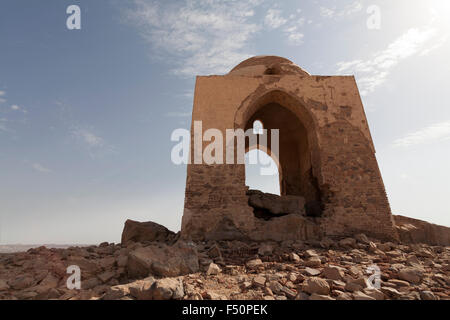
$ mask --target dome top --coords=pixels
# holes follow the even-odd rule
[[[294,75],[309,76],[309,73],[293,63],[293,62],[285,58],[277,56],[256,56],[243,61],[240,63],[230,71],[229,75],[255,76],[262,75]]]

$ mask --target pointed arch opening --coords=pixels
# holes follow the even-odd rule
[[[267,140],[265,152],[277,163],[279,174],[278,182],[281,196],[299,196],[305,199],[305,208],[308,216],[320,216],[323,209],[318,178],[320,165],[319,163],[315,124],[312,117],[299,101],[287,93],[277,90],[268,93],[239,109],[235,119],[236,125],[245,130],[254,128],[255,120],[263,123]],[[271,133],[272,130],[279,130],[278,137],[278,147],[275,148]],[[249,145],[249,140],[245,150],[262,149],[259,142],[255,145]],[[274,155],[271,150],[278,150],[278,154]]]

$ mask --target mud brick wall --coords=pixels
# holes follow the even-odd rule
[[[192,121],[202,121],[203,132],[210,128],[220,129],[225,137],[226,129],[247,129],[256,118],[266,119],[262,122],[267,129],[280,129],[280,136],[289,127],[288,134],[292,135],[292,129],[296,126],[288,124],[291,117],[300,123],[297,141],[297,168],[280,173],[280,181],[289,184],[290,188],[283,188],[287,194],[305,194],[306,198],[318,198],[323,209],[322,217],[315,219],[305,219],[297,217],[289,217],[274,221],[263,222],[256,218],[247,203],[244,165],[217,165],[195,164],[188,165],[185,204],[182,226],[182,237],[197,239],[222,239],[249,238],[258,240],[273,239],[277,240],[348,236],[362,232],[378,238],[394,240],[398,238],[384,186],[375,155],[375,151],[358,89],[353,76],[312,76],[288,60],[278,57],[255,57],[243,62],[227,75],[198,77],[196,83]],[[293,154],[284,152],[278,160],[282,168],[292,168]],[[270,121],[284,114],[290,114],[281,121]],[[194,133],[192,129],[191,145],[193,149]],[[291,190],[292,186],[298,186],[298,190]],[[191,157],[195,151],[191,148]],[[202,143],[204,147],[210,143]]]

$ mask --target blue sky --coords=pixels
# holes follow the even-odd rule
[[[377,155],[393,212],[450,226],[449,206],[450,112],[446,95],[449,85],[450,57],[450,4],[449,0],[343,1],[172,1],[2,0],[0,4],[0,243],[94,243],[104,241],[119,241],[124,221],[128,218],[145,221],[152,220],[179,231],[183,205],[186,167],[173,165],[169,156],[174,143],[169,140],[172,130],[179,128],[189,128],[195,75],[224,74],[241,61],[253,55],[269,54],[287,57],[314,75],[356,74],[377,151]],[[82,30],[66,29],[66,8],[73,3],[81,7]],[[252,185],[272,192],[276,177],[258,177],[254,167],[247,178]],[[368,8],[374,5],[380,10],[380,29],[367,28]]]

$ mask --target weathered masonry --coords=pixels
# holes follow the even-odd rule
[[[382,179],[375,156],[375,151],[358,89],[353,76],[312,76],[287,59],[273,56],[261,56],[245,60],[224,76],[198,76],[196,83],[192,121],[202,121],[202,131],[215,127],[225,133],[226,129],[247,129],[252,127],[255,120],[261,121],[265,129],[279,129],[279,159],[274,159],[279,167],[281,199],[302,197],[307,207],[313,208],[303,214],[288,214],[269,219],[258,218],[253,207],[249,205],[248,189],[245,184],[245,164],[226,164],[220,165],[188,164],[184,212],[182,224],[182,237],[198,240],[209,239],[296,240],[319,239],[324,236],[333,237],[350,236],[361,232],[381,239],[397,239],[397,234]],[[246,151],[258,147],[247,144]],[[192,132],[191,137],[193,146],[194,137]]]

